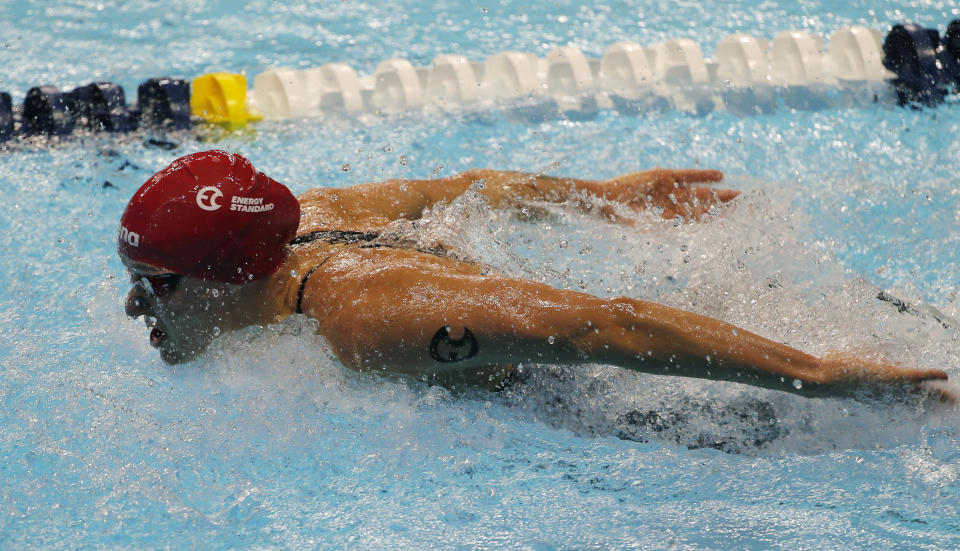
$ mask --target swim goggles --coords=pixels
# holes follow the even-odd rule
[[[182,279],[183,275],[174,273],[142,275],[133,273],[130,278],[135,285],[139,284],[143,289],[159,298],[167,295],[177,289]]]

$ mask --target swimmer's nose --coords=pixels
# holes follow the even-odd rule
[[[128,293],[125,303],[125,312],[128,317],[136,318],[144,314],[146,309],[147,304],[145,299],[137,286],[134,286]]]

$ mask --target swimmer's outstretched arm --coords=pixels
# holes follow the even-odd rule
[[[648,302],[627,298],[605,299],[522,280],[481,274],[478,267],[458,265],[446,258],[428,266],[415,257],[416,253],[364,249],[324,266],[307,288],[305,312],[320,321],[321,331],[344,363],[360,369],[389,370],[417,374],[434,369],[459,369],[498,364],[603,362],[642,372],[737,382],[809,396],[851,395],[859,391],[878,392],[948,376],[941,370],[913,369],[836,354],[819,358],[718,320]]]
[[[594,198],[623,203],[636,210],[659,207],[664,218],[671,219],[679,215],[688,218],[695,218],[705,213],[713,206],[734,199],[740,192],[692,186],[695,184],[711,184],[722,180],[722,173],[714,170],[678,170],[658,169],[628,174],[604,181],[576,179],[515,172],[478,169],[441,179],[427,180],[392,180],[340,189],[316,189],[299,196],[305,219],[323,221],[324,229],[376,229],[396,219],[418,219],[425,209],[440,201],[448,202],[461,195],[474,183],[482,183],[481,192],[494,208],[514,208],[529,202],[572,202],[587,210],[594,210],[619,222],[632,223],[630,219],[619,217],[610,206],[593,204]]]

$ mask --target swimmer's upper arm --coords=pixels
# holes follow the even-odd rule
[[[418,218],[429,203],[426,197],[414,191],[404,189],[393,181],[374,184],[366,184],[340,189],[323,188],[312,190],[298,197],[301,207],[301,231],[318,229],[373,230],[381,228],[393,220]]]

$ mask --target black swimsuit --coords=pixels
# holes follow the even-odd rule
[[[307,233],[296,237],[288,243],[292,246],[296,246],[318,241],[328,244],[354,244],[363,243],[357,248],[406,248],[441,257],[447,256],[447,252],[441,244],[431,248],[423,248],[411,246],[405,247],[397,234],[384,234],[374,231],[320,230]],[[306,283],[310,276],[327,261],[329,257],[320,264],[311,269],[304,277],[301,282],[298,293],[297,313],[302,313],[301,304]]]
[[[369,243],[380,237],[379,232],[367,232],[336,230],[321,230],[307,233],[296,237],[288,243],[292,246],[296,246],[318,241],[330,244],[344,244]],[[311,275],[326,263],[328,256],[324,261],[310,270],[302,279],[298,291],[296,313],[302,313],[302,302],[306,284]],[[389,245],[372,244],[367,246],[375,247]]]
[[[381,233],[372,231],[366,232],[338,230],[321,230],[307,233],[296,237],[288,243],[293,246],[309,243],[315,241],[322,241],[329,244],[350,244],[362,242],[370,242],[380,237]]]

